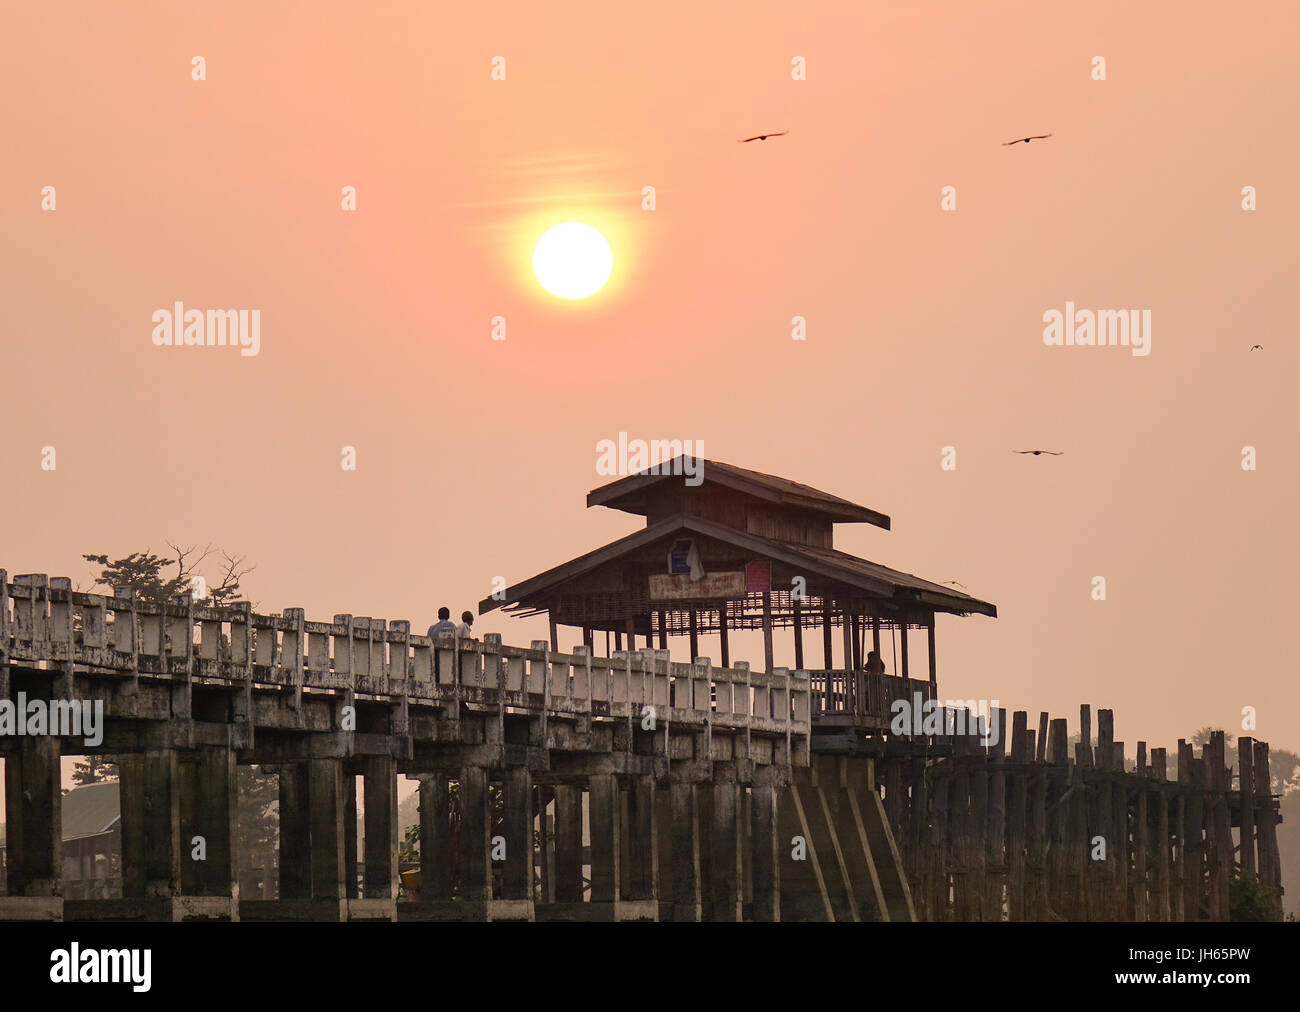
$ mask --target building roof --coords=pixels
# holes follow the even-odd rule
[[[115,781],[95,783],[76,788],[61,797],[62,840],[66,842],[101,835],[112,830],[120,820],[119,782]],[[0,846],[4,845],[6,838],[5,825],[0,823]]]
[[[679,455],[671,460],[599,487],[587,494],[587,506],[601,505],[639,515],[646,515],[645,494],[648,488],[664,482],[683,481],[683,462],[689,461],[692,472],[698,467],[704,482],[712,482],[770,502],[818,513],[836,522],[865,522],[889,530],[890,516],[800,483],[725,463]]]
[[[486,598],[478,604],[480,615],[505,605],[538,603],[565,583],[590,572],[640,548],[683,531],[689,531],[743,548],[757,555],[785,563],[872,595],[902,604],[917,603],[934,610],[958,614],[976,613],[996,617],[996,606],[938,584],[832,549],[776,541],[696,516],[683,514],[663,520],[506,589],[503,599]]]

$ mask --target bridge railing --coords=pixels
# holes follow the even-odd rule
[[[144,603],[128,591],[110,596],[73,591],[69,579],[39,575],[15,576],[11,582],[0,569],[0,662],[111,675],[186,678],[195,683],[232,683],[283,687],[292,691],[345,690],[361,696],[418,703],[454,699],[467,704],[542,709],[550,713],[645,720],[653,707],[655,721],[703,724],[775,734],[809,734],[813,715],[809,676],[784,669],[753,673],[745,663],[719,669],[703,658],[693,663],[672,662],[666,651],[643,650],[596,657],[584,646],[567,653],[553,652],[544,640],[525,648],[502,645],[500,635],[488,634],[481,640],[411,634],[409,622],[340,614],[330,622],[307,621],[301,608],[268,615],[253,613],[246,604],[215,608],[183,597],[165,605]]]

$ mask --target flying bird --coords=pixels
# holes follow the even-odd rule
[[[1004,142],[1002,146],[1008,146],[1023,142],[1027,144],[1035,139],[1045,139],[1053,135],[1050,133],[1045,135],[1037,135],[1029,136],[1014,140],[1010,142]]]
[[[758,135],[739,140],[738,143],[747,143],[756,140],[765,140],[769,137],[783,136],[789,134],[789,129],[780,132]]]
[[[1039,455],[1043,454],[1054,455],[1063,455],[1063,451],[1050,451],[1038,449],[1032,449],[1030,450],[1021,450],[1011,451],[1014,453]]]
[[[1263,350],[1263,346],[1260,344],[1256,344],[1251,346],[1250,351],[1259,350]]]

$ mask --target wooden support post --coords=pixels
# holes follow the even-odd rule
[[[591,899],[593,903],[617,903],[620,898],[619,849],[620,810],[617,778],[612,774],[599,774],[589,777],[588,799],[589,803],[589,830],[591,845]]]
[[[451,851],[449,781],[446,774],[423,774],[419,780],[419,807],[421,834],[421,881],[420,896],[423,901],[446,901],[452,899],[452,876],[454,856]]]
[[[556,867],[555,900],[561,903],[576,903],[582,900],[583,837],[582,830],[582,788],[570,785],[556,785],[555,791],[556,825]]]
[[[723,600],[719,604],[719,630],[721,657],[721,665],[725,668],[730,667],[730,659],[727,620],[727,601]]]
[[[1239,787],[1240,799],[1240,862],[1243,871],[1255,874],[1257,868],[1255,842],[1255,815],[1256,795],[1254,777],[1254,740],[1250,737],[1243,736],[1238,738]]]
[[[487,769],[477,766],[465,766],[460,770],[459,787],[459,799],[461,810],[460,843],[460,899],[477,903],[491,900],[491,819],[488,774]]]
[[[342,794],[344,809],[343,820],[344,862],[344,888],[348,899],[356,898],[358,893],[358,869],[361,859],[361,850],[358,832],[364,832],[364,828],[359,826],[360,822],[357,799],[357,776],[345,766],[342,779]],[[364,867],[361,878],[364,885]]]
[[[337,901],[349,897],[344,861],[343,819],[344,815],[342,760],[337,758],[312,758],[307,761],[310,823],[311,879],[312,899]]]
[[[855,613],[850,619],[851,633],[852,661],[850,669],[855,672],[861,670],[863,665],[863,659],[861,653],[861,617]]]
[[[558,637],[558,625],[553,613],[549,617],[550,649],[554,652],[559,652]]]
[[[663,610],[658,611],[659,619],[659,650],[668,650],[667,631],[667,612]]]
[[[311,897],[311,860],[309,792],[306,762],[289,762],[280,765],[278,777],[279,795],[279,899],[306,899]],[[125,840],[124,833],[124,873],[127,867]]]
[[[672,814],[673,860],[673,921],[699,921],[701,915],[699,827],[694,784],[673,781],[670,786]]]
[[[1268,743],[1256,741],[1254,745],[1254,771],[1257,797],[1260,803],[1256,821],[1257,830],[1258,872],[1260,883],[1280,902],[1281,893],[1280,860],[1276,835],[1277,814],[1274,810]]]
[[[736,922],[741,918],[739,891],[741,852],[738,828],[739,789],[735,781],[717,781],[712,786],[712,809],[710,879],[711,885],[711,920],[723,922]]]
[[[627,833],[620,838],[622,849],[620,861],[625,870],[626,888],[623,892],[622,899],[646,901],[657,897],[657,842],[654,781],[652,776],[637,774],[628,777],[627,800]]]
[[[841,602],[841,608],[843,663],[843,669],[846,673],[845,682],[847,696],[848,673],[854,670],[853,624],[848,602]],[[843,702],[844,708],[849,704],[846,698]]]
[[[57,898],[63,895],[63,852],[61,806],[61,782],[59,738],[53,735],[21,736],[5,757],[6,860],[6,890],[12,896]],[[157,857],[134,826],[132,840],[134,855]],[[125,786],[128,775],[124,771],[120,775]],[[179,877],[178,867],[172,877],[173,884]],[[137,778],[135,789],[143,789]],[[8,647],[7,642],[0,645],[0,651]],[[124,884],[129,870],[124,867]]]
[[[693,663],[700,655],[698,637],[698,628],[697,609],[693,604],[688,608],[689,618],[689,649],[690,655],[689,660]]]
[[[781,842],[778,835],[778,792],[774,786],[756,783],[750,792],[750,825],[751,829],[753,890],[752,919],[759,922],[780,921],[780,868]]]
[[[900,646],[902,677],[910,677],[909,665],[908,636],[907,616],[904,614],[901,618],[899,626],[900,640]]]
[[[525,766],[507,768],[503,776],[505,857],[502,878],[502,898],[509,900],[531,900],[533,896],[534,866],[533,811],[533,788],[530,770]]]
[[[368,756],[363,759],[364,827],[364,894],[366,898],[396,900],[399,886],[398,869],[398,814],[396,770],[394,760],[387,756]],[[355,866],[345,868],[345,883],[349,898],[353,895],[352,883],[356,875]],[[354,785],[353,777],[347,777],[344,790]]]
[[[238,898],[238,813],[236,764],[234,751],[223,747],[205,747],[199,749],[192,760],[179,765],[184,771],[185,790],[181,793],[182,818],[181,841],[182,891],[188,895]],[[197,836],[203,838],[205,855],[202,860],[194,859],[190,842]]]

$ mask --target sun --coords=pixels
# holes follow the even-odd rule
[[[590,225],[577,222],[568,222],[551,227],[539,238],[533,253],[534,272],[541,286],[552,294],[564,299],[581,299],[589,297],[604,287],[610,276],[613,264],[612,249],[602,234]]]

